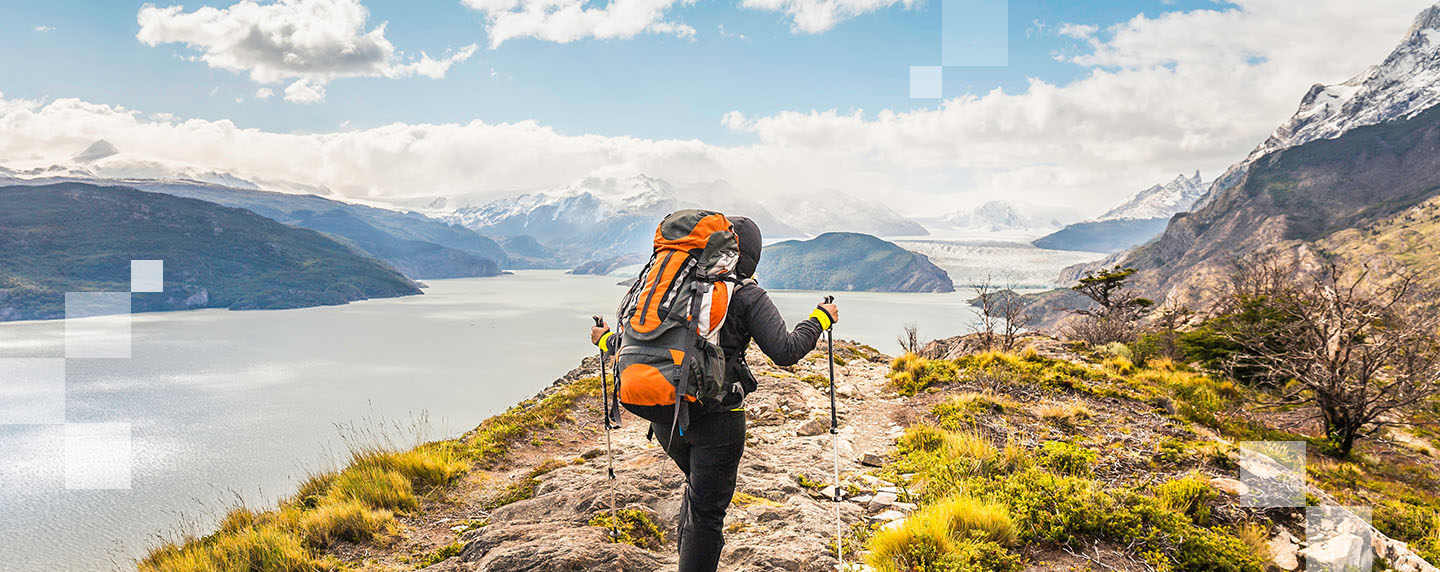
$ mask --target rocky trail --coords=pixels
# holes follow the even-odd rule
[[[609,482],[599,399],[587,395],[557,421],[532,432],[493,468],[472,471],[455,486],[426,499],[421,510],[403,519],[404,535],[388,546],[352,545],[341,557],[368,570],[492,571],[567,570],[640,571],[676,569],[674,530],[684,478],[655,442],[646,440],[647,423],[626,413],[624,427],[612,433],[617,481]],[[974,379],[904,398],[888,385],[891,358],[865,346],[836,341],[841,484],[846,498],[839,508],[845,528],[847,568],[856,570],[857,529],[904,520],[914,509],[903,489],[888,481],[879,467],[895,454],[896,440],[911,426],[928,420],[933,405],[965,394],[1004,404],[1004,414],[974,416],[975,431],[1000,446],[1011,444],[1033,451],[1044,442],[1082,435],[1102,454],[1093,469],[1096,480],[1120,486],[1162,482],[1192,471],[1194,467],[1157,470],[1154,460],[1163,441],[1196,437],[1193,428],[1150,403],[1083,392],[1059,392]],[[835,506],[829,498],[832,466],[827,367],[823,350],[817,350],[793,367],[778,368],[754,350],[747,358],[761,384],[747,402],[747,445],[740,469],[736,497],[727,518],[722,571],[835,571]],[[1070,548],[1046,543],[1020,547],[1026,571],[1079,570],[1138,572],[1155,569],[1122,547],[1095,542]],[[634,544],[613,542],[591,519],[608,512],[612,493],[619,509],[641,512],[656,524],[660,538],[642,537]],[[1271,570],[1302,570],[1306,554],[1304,525],[1282,520],[1269,539]],[[1199,469],[1224,496],[1215,512],[1242,519],[1248,509],[1239,506],[1236,475],[1220,467],[1204,466]],[[1377,551],[1410,566],[1394,569],[1415,572],[1437,570],[1383,537],[1374,540]],[[1024,341],[1026,348],[1055,359],[1082,360],[1066,344],[1036,335]],[[598,360],[590,357],[534,400],[598,375]],[[952,338],[926,348],[934,357],[954,357],[973,350],[964,338]]]

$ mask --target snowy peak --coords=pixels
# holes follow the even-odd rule
[[[1169,218],[1178,213],[1188,211],[1204,194],[1206,189],[1198,171],[1193,176],[1187,177],[1182,174],[1164,185],[1155,185],[1138,193],[1099,217],[1097,221],[1122,220],[1144,220],[1160,218]]]
[[[896,212],[883,203],[862,199],[840,192],[831,190],[818,193],[795,195],[778,199],[778,216],[786,223],[811,235],[818,235],[830,232],[851,232],[883,237],[910,236],[922,236],[930,234],[922,225]]]
[[[1000,200],[994,200],[982,204],[972,210],[955,212],[945,216],[942,220],[959,228],[995,232],[1033,230],[1051,230],[1063,227],[1066,223],[1077,218],[1071,210],[1045,207]]]
[[[1295,115],[1278,129],[1250,155],[1251,161],[1273,151],[1296,146],[1315,140],[1334,138],[1354,128],[1401,118],[1409,118],[1440,102],[1440,3],[1426,9],[1419,14],[1404,39],[1383,62],[1340,84],[1313,86],[1303,99]]]

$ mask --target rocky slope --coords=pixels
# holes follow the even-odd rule
[[[1166,219],[1176,214],[1189,211],[1205,192],[1200,173],[1197,171],[1192,177],[1178,175],[1175,179],[1163,185],[1158,184],[1137,193],[1129,199],[1098,217],[1096,221]]]
[[[68,183],[44,186],[0,187],[0,320],[64,318],[65,292],[101,291],[129,292],[131,259],[164,260],[164,292],[131,294],[133,312],[198,308],[275,309],[339,304],[362,299],[420,294],[416,284],[385,264],[317,232],[288,226],[247,211],[195,200],[125,188]]]
[[[1304,411],[1259,417],[1234,396],[1233,386],[1161,362],[1146,368],[1037,335],[1021,340],[1019,354],[978,353],[979,341],[971,336],[932,342],[920,357],[896,361],[865,346],[838,341],[835,355],[841,425],[838,436],[847,562],[869,559],[912,520],[929,518],[942,475],[990,467],[969,477],[976,487],[1016,487],[993,491],[1019,521],[1015,538],[997,545],[978,569],[1016,572],[1202,570],[1300,570],[1310,561],[1333,564],[1369,550],[1398,572],[1437,572],[1422,556],[1440,557],[1440,537],[1427,537],[1423,523],[1440,516],[1434,476],[1440,464],[1414,446],[1376,439],[1354,461],[1338,462],[1311,455],[1307,489],[1315,504],[1375,506],[1375,527],[1346,528],[1324,536],[1308,536],[1304,508],[1250,509],[1239,470],[1272,475],[1273,461],[1235,445],[1257,429],[1273,439],[1305,440]],[[605,433],[600,431],[596,358],[590,358],[543,392],[452,442],[431,444],[432,451],[458,447],[469,452],[473,468],[449,485],[426,493],[416,506],[397,514],[394,527],[367,541],[327,541],[311,559],[319,569],[395,571],[419,568],[439,572],[574,570],[655,571],[675,568],[673,528],[683,479],[659,447],[645,438],[645,425],[629,415],[612,437],[617,480],[608,481]],[[794,366],[781,369],[753,350],[747,358],[762,388],[747,402],[747,446],[726,528],[727,540],[721,570],[828,572],[836,568],[826,358],[818,350]],[[192,545],[216,546],[263,531],[281,512],[227,517],[223,532]],[[318,476],[283,509],[298,521],[297,542],[309,537],[310,503],[335,479]],[[611,542],[605,527],[612,497],[623,514],[623,542]],[[1026,500],[1027,487],[1071,486],[1064,495]],[[924,457],[930,437],[957,444],[945,457]],[[162,567],[174,559],[142,562],[141,571],[187,569]]]
[[[787,241],[766,246],[755,276],[765,288],[774,289],[828,290],[894,292],[953,292],[954,285],[946,272],[930,262],[925,255],[909,251],[897,245],[872,236],[855,233],[827,233],[807,241]]]

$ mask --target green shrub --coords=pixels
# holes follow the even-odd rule
[[[958,496],[945,499],[925,507],[897,526],[875,532],[867,543],[870,553],[867,559],[871,566],[882,572],[907,572],[919,570],[941,572],[1019,571],[1023,565],[1021,557],[1009,552],[1003,545],[1014,543],[1018,536],[1005,506],[965,496]]]
[[[932,360],[920,357],[912,353],[908,353],[892,361],[892,370],[888,375],[891,387],[902,395],[913,396],[935,385],[955,382],[957,378],[957,369],[954,363],[944,360]]]
[[[1209,484],[1209,480],[1201,475],[1193,473],[1184,477],[1159,484],[1154,487],[1154,493],[1162,505],[1168,509],[1186,515],[1195,525],[1204,526],[1209,525],[1210,511],[1209,503],[1216,499],[1216,493]]]
[[[1078,477],[1088,477],[1092,472],[1091,468],[1097,457],[1097,453],[1091,449],[1080,447],[1071,443],[1062,441],[1048,441],[1042,445],[1040,453],[1040,464],[1059,474]]]
[[[463,545],[457,541],[439,548],[435,552],[425,556],[417,562],[416,569],[422,569],[444,561],[452,557],[457,556],[463,551]]]

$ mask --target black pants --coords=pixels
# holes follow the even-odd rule
[[[680,512],[680,525],[677,533],[679,545],[679,572],[715,572],[724,544],[723,529],[725,515],[735,489],[738,467],[743,453],[746,429],[746,419],[744,411],[726,411],[693,416],[684,435],[673,435],[669,424],[652,423],[652,428],[660,444],[687,477],[687,484]]]

